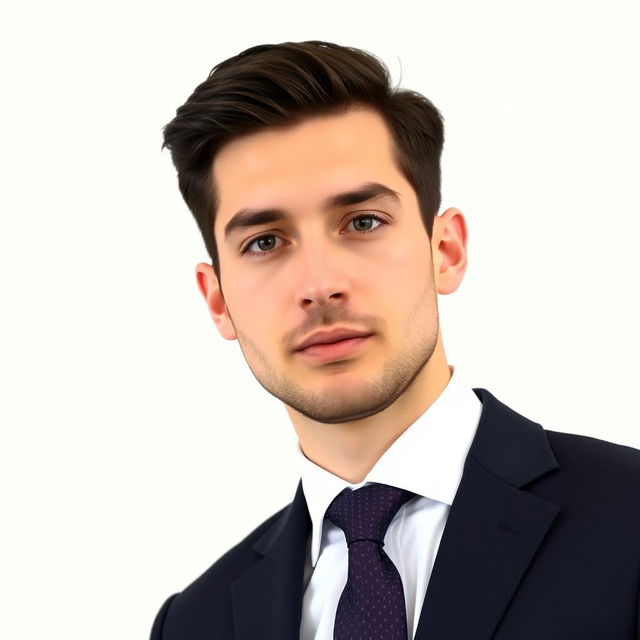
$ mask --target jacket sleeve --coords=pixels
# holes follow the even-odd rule
[[[150,640],[163,640],[163,629],[165,620],[170,606],[173,600],[178,594],[178,592],[169,597],[162,606],[156,616],[151,631]]]

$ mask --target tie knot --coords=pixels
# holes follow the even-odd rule
[[[386,532],[393,518],[401,506],[416,494],[399,488],[379,483],[373,483],[355,490],[346,487],[332,502],[327,509],[326,517],[344,531],[348,547],[355,540],[372,540],[383,543]]]

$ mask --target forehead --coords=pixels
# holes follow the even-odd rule
[[[215,157],[212,168],[219,203],[215,225],[217,235],[234,212],[245,207],[280,206],[297,212],[319,204],[328,194],[339,192],[355,184],[372,181],[388,184],[395,181],[391,188],[402,191],[403,179],[392,157],[393,142],[386,124],[379,114],[369,109],[361,109],[338,115],[314,117],[287,129],[270,129],[236,139],[224,146]]]

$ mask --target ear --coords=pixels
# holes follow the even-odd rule
[[[439,216],[435,216],[431,243],[434,266],[434,275],[437,292],[441,294],[449,294],[456,290],[462,281],[467,265],[467,229],[464,217],[458,208],[451,207]]]
[[[236,335],[230,315],[225,303],[219,284],[218,279],[211,264],[202,262],[197,264],[195,269],[197,284],[206,302],[210,314],[220,333],[225,339],[230,340],[236,339]]]

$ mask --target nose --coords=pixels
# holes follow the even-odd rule
[[[316,306],[335,305],[344,305],[348,300],[350,289],[348,274],[349,266],[345,255],[340,253],[336,248],[331,248],[328,242],[316,242],[313,247],[308,246],[298,249],[298,258],[292,266],[294,271],[296,303],[305,309]]]

